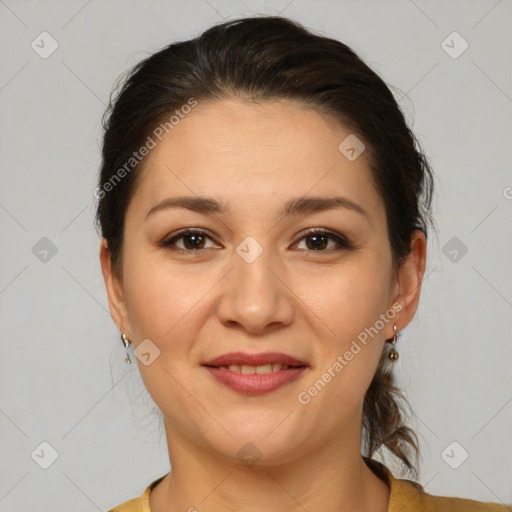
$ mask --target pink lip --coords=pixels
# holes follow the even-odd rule
[[[277,389],[297,379],[308,368],[305,366],[295,367],[265,374],[244,374],[225,369],[209,366],[204,367],[221,383],[239,392],[250,395],[260,395]]]
[[[213,367],[236,365],[244,365],[255,366],[274,363],[279,363],[283,365],[298,367],[308,366],[308,364],[287,354],[276,352],[268,352],[257,354],[251,354],[239,352],[231,352],[233,353],[228,353],[203,363],[204,366]]]

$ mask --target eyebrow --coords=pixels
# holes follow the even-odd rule
[[[286,216],[303,215],[325,211],[337,208],[344,208],[358,213],[369,219],[368,213],[358,204],[346,198],[340,196],[334,197],[313,197],[302,197],[290,200],[284,205],[280,213],[281,215]],[[227,205],[210,197],[198,196],[180,196],[165,199],[151,208],[146,215],[146,218],[159,211],[175,208],[182,208],[203,214],[226,214],[231,212]]]

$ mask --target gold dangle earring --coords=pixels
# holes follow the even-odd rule
[[[394,333],[393,339],[391,340],[386,340],[387,343],[391,343],[393,346],[390,350],[388,354],[389,359],[394,362],[395,362],[399,359],[399,355],[397,351],[394,347],[394,345],[396,345],[397,340],[397,336],[398,334],[396,325],[393,325]]]

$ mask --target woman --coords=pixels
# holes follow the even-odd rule
[[[100,257],[111,313],[126,348],[133,344],[143,382],[163,415],[172,472],[149,484],[143,495],[117,507],[113,511],[316,511],[505,511],[508,506],[429,495],[412,480],[398,479],[371,455],[384,446],[415,476],[418,450],[416,434],[405,425],[400,393],[394,385],[392,367],[398,359],[397,338],[416,313],[425,268],[427,227],[432,226],[430,207],[433,180],[429,166],[386,84],[343,43],[313,34],[294,22],[276,16],[235,20],[211,28],[196,39],[168,46],[135,66],[106,115],[97,219],[102,236]]]

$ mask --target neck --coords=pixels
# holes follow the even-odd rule
[[[364,462],[359,449],[350,449],[339,440],[337,447],[330,443],[280,464],[264,463],[263,459],[250,466],[202,448],[166,425],[166,430],[172,470],[150,493],[150,512],[169,512],[179,510],[201,510],[211,512],[230,510],[243,510],[247,512],[261,511],[264,505],[266,512],[289,512],[301,510],[335,510],[339,512],[357,512],[361,511],[388,512],[389,488],[386,483],[374,474]]]

